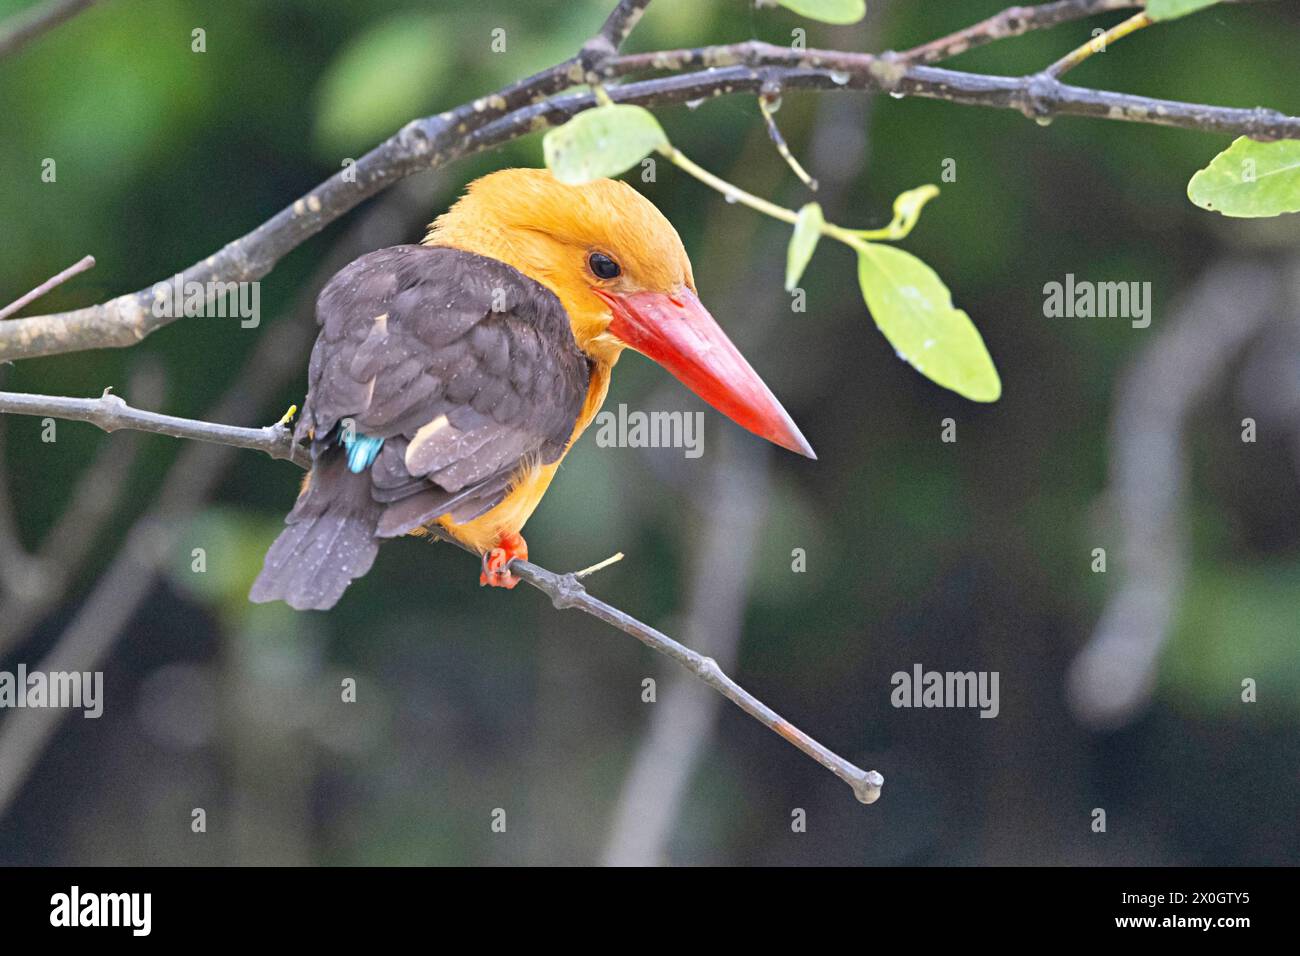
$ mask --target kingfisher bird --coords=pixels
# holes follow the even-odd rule
[[[809,458],[817,457],[791,418],[701,303],[685,249],[673,226],[650,201],[625,182],[602,179],[579,185],[563,184],[544,169],[503,169],[473,181],[459,200],[432,224],[423,243],[389,247],[364,255],[340,270],[320,292],[316,312],[320,330],[309,361],[309,387],[294,439],[309,444],[313,466],[249,596],[255,602],[282,600],[297,609],[328,609],[371,567],[381,540],[440,529],[481,554],[480,584],[511,588],[518,582],[509,565],[529,555],[521,530],[541,500],[565,455],[600,410],[621,352],[629,347],[661,365],[710,405],[753,433]]]

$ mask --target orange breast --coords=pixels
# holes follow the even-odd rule
[[[534,461],[521,466],[512,480],[511,489],[499,504],[481,516],[463,524],[456,524],[445,518],[439,519],[437,523],[458,540],[481,552],[485,552],[494,547],[501,536],[520,532],[542,499],[563,460],[562,456],[549,465]],[[569,451],[600,410],[608,391],[611,367],[598,361],[593,367],[587,396],[565,451]]]

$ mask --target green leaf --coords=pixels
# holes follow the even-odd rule
[[[811,202],[802,207],[799,211],[788,248],[785,286],[786,292],[793,291],[811,258],[819,241],[824,220],[822,209],[818,203]]]
[[[1221,0],[1148,0],[1146,10],[1148,17],[1154,21],[1169,20],[1181,17],[1207,7],[1217,4]]]
[[[796,13],[811,19],[838,25],[856,23],[864,17],[866,10],[865,0],[776,0],[779,4]]]
[[[895,199],[893,220],[883,229],[858,231],[855,234],[864,239],[873,240],[879,239],[894,240],[905,238],[913,229],[925,204],[931,199],[939,195],[939,187],[930,184],[904,192]]]
[[[570,184],[578,184],[601,178],[618,176],[657,148],[668,145],[668,140],[657,119],[646,109],[633,105],[606,105],[582,112],[562,126],[548,132],[543,140],[544,160],[558,180]]]
[[[1000,377],[976,327],[965,312],[953,307],[949,290],[931,268],[915,256],[894,247],[863,242],[856,245],[859,255],[859,280],[864,298],[877,326],[903,359],[936,383],[976,402],[993,402],[1001,396]]]
[[[1300,140],[1284,140],[1264,143],[1241,137],[1191,178],[1187,190],[1189,198],[1195,205],[1232,217],[1264,217],[1300,211]]]
[[[314,134],[317,147],[329,156],[364,149],[408,122],[431,111],[455,54],[449,47],[447,26],[440,16],[402,14],[384,20],[364,32],[331,61],[318,86]]]

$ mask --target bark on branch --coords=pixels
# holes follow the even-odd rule
[[[237,427],[175,417],[134,408],[106,389],[99,398],[58,397],[21,393],[0,392],[0,413],[53,417],[93,424],[106,432],[127,429],[262,451],[274,458],[287,459],[304,468],[310,467],[310,458],[306,450],[292,442],[291,429],[279,424],[258,429]]]
[[[609,90],[613,99],[652,107],[777,87],[793,90],[885,92],[975,106],[1015,110],[1042,123],[1068,115],[1168,126],[1261,139],[1300,138],[1300,118],[1265,109],[1220,107],[1087,89],[1065,84],[1045,73],[1005,77],[948,70],[925,65],[973,46],[1103,11],[1135,6],[1106,0],[1076,0],[1012,9],[959,33],[908,52],[872,54],[824,50],[795,50],[757,42],[620,56],[607,49],[624,39],[650,0],[621,0],[598,34],[575,57],[494,93],[440,114],[413,121],[348,168],[342,170],[250,232],[178,274],[182,282],[211,283],[253,281],[265,276],[283,256],[369,197],[405,177],[558,124],[596,103],[590,93],[558,95],[580,83],[625,78],[648,72],[671,74],[622,84]],[[97,305],[63,313],[0,321],[0,362],[97,348],[130,346],[179,317],[174,310],[156,315],[154,286]]]

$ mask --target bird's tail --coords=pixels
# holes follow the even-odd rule
[[[351,582],[369,571],[378,549],[375,533],[383,506],[371,498],[371,475],[351,473],[342,450],[331,449],[314,464],[308,483],[285,522],[287,526],[266,554],[263,568],[250,591],[250,600],[258,604],[281,599],[295,609],[325,610],[333,606]]]

